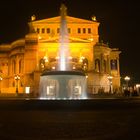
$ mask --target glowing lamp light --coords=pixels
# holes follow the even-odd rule
[[[70,55],[69,57],[70,61],[72,58]]]
[[[57,56],[56,58],[58,61],[59,57],[59,56]]]
[[[55,70],[55,67],[53,65],[52,69]]]
[[[43,97],[38,98],[41,100],[47,100],[47,98]]]
[[[129,81],[130,79],[129,75],[128,77],[127,75],[124,79],[125,81]]]
[[[44,58],[42,58],[46,61],[44,62],[49,62],[48,57],[44,56]]]
[[[112,81],[113,77],[110,75],[107,77],[109,81],[109,93],[112,93]]]
[[[110,80],[112,80],[114,78],[111,76],[106,77]]]
[[[129,86],[129,84],[130,78],[131,77],[127,76],[123,79],[127,82],[126,83],[127,89]]]
[[[79,62],[83,62],[83,58],[84,59],[86,58],[82,56],[82,58],[81,56]]]
[[[41,39],[43,38],[40,36],[38,36],[39,41]]]
[[[1,82],[3,79],[0,75],[0,94],[1,92]]]
[[[90,38],[87,40],[92,41],[93,41],[93,38]]]
[[[47,59],[46,55],[45,57],[44,55],[44,59]]]
[[[140,88],[140,84],[136,84],[136,88]]]
[[[4,78],[0,77],[0,81],[4,80],[2,79]]]
[[[41,64],[41,68],[44,68],[45,67],[44,64]]]
[[[30,93],[30,87],[25,87],[25,93],[28,94]]]
[[[75,68],[77,67],[73,66],[73,70],[77,69]]]
[[[16,80],[20,80],[20,76],[17,75],[13,78]]]
[[[20,81],[20,76],[19,75],[15,75],[14,79],[16,80],[16,93],[18,93],[19,92],[18,87],[19,86],[18,83],[19,79]]]

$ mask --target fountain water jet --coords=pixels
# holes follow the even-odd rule
[[[66,18],[67,14],[67,9],[65,5],[63,4],[62,3],[60,10],[60,18],[61,16],[60,25],[60,35],[59,42],[60,40],[59,53],[59,70],[57,71],[44,71],[41,76],[40,79],[39,91],[40,99],[85,99],[86,97],[86,77],[84,73],[79,71],[70,71],[68,59],[69,55],[69,42],[67,26]]]
[[[60,40],[59,53],[59,64],[60,62],[59,69],[60,71],[64,71],[68,69],[68,65],[66,64],[68,64],[67,60],[68,61],[67,57],[69,56],[69,43],[68,45],[69,41],[68,35],[67,24],[66,18],[67,14],[67,9],[65,5],[63,4],[62,3],[60,10],[60,18],[61,16],[60,23],[60,37],[59,42]]]

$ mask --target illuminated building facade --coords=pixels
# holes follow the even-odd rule
[[[0,45],[0,76],[2,79],[0,82],[1,93],[25,93],[25,90],[30,88],[30,94],[37,95],[39,86],[39,82],[40,76],[43,70],[54,71],[58,69],[59,61],[58,53],[60,42],[59,44],[60,24],[60,16],[41,20],[36,20],[34,15],[31,21],[29,24],[30,30],[28,34],[24,38],[15,41],[10,44],[4,45]],[[69,42],[66,44],[69,45],[69,55],[68,60],[70,70],[81,70],[85,72],[87,76],[88,85],[87,88],[88,93],[99,93],[101,90],[105,92],[112,92],[120,87],[120,77],[119,56],[120,52],[117,48],[112,49],[106,44],[99,42],[99,36],[98,32],[99,22],[97,22],[95,16],[90,20],[81,19],[67,16],[67,24],[68,30],[69,36],[68,34]],[[14,79],[19,75],[20,79]],[[110,75],[113,79],[108,79]]]

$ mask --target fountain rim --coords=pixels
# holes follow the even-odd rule
[[[73,75],[86,76],[84,72],[80,71],[44,71],[41,75],[41,76],[54,75]]]

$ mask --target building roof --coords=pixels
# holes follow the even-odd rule
[[[9,51],[11,49],[11,45],[9,44],[4,44],[0,45],[0,52],[7,51]]]
[[[12,48],[19,47],[20,45],[20,47],[25,45],[25,39],[23,38],[24,39],[19,39],[11,43],[11,47],[12,45],[11,49]]]
[[[67,23],[72,23],[87,24],[99,24],[99,22],[90,20],[82,19],[69,16],[66,16]],[[62,17],[58,16],[57,17],[42,19],[43,20],[38,20],[31,22],[34,24],[45,24],[45,23],[49,24],[50,22],[50,24],[55,23],[60,23],[60,18]]]

